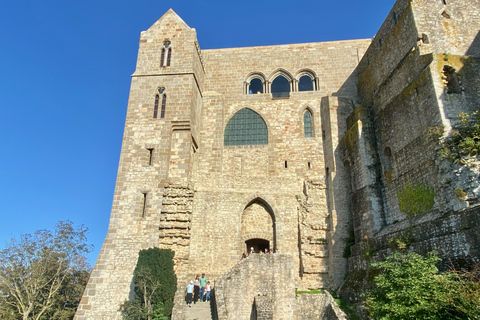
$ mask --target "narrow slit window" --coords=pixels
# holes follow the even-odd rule
[[[143,193],[143,199],[142,214],[142,218],[145,217],[146,213],[147,197],[147,193]]]
[[[447,4],[446,0],[442,0],[443,5],[447,5]]]
[[[155,97],[154,109],[153,118],[157,118],[158,112],[159,99],[159,95],[157,94]]]
[[[160,117],[160,118],[164,118],[165,117],[166,101],[166,94],[164,94],[162,98],[161,112]]]
[[[172,49],[170,48],[169,47],[167,57],[166,66],[170,66],[171,61],[171,57]]]
[[[165,56],[165,48],[163,48],[161,52],[160,66],[162,67],[164,66]]]
[[[309,161],[308,163],[307,166],[308,164],[308,169],[311,169],[311,163]]]
[[[397,12],[393,12],[393,17],[395,25],[396,24],[398,20],[396,13]]]
[[[286,160],[284,163],[284,167],[287,168],[288,168],[288,164]]]
[[[153,150],[155,149],[151,148],[146,149],[149,151],[149,161],[148,163],[151,167],[152,163],[153,155]]]

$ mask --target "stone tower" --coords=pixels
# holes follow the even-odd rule
[[[141,33],[137,64],[132,79],[123,141],[109,229],[86,291],[77,313],[77,319],[112,319],[117,312],[120,303],[131,296],[130,285],[139,250],[164,245],[176,251],[177,267],[188,257],[188,246],[191,205],[190,189],[194,154],[198,146],[196,140],[199,133],[199,118],[201,110],[201,90],[204,78],[204,71],[196,38],[196,32],[185,24],[186,23],[170,10],[148,30]],[[163,221],[163,228],[175,230],[173,235],[160,229],[160,214],[176,216],[174,221]],[[181,207],[176,203],[174,213],[168,205],[170,200],[183,202]]]

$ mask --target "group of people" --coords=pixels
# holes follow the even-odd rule
[[[242,259],[248,258],[247,257],[251,254],[256,253],[253,246],[252,248],[251,246],[249,253],[243,253],[242,255]],[[265,248],[265,250],[259,250],[259,254],[269,254],[271,253],[268,248]],[[273,251],[273,254],[279,254],[279,252],[277,248],[274,253]]]
[[[203,301],[210,301],[211,283],[207,279],[204,272],[201,277],[197,275],[194,280],[190,281],[187,286],[187,290],[186,301],[188,306],[191,307],[192,301],[195,305],[198,300]]]

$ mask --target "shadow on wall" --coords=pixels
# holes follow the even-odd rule
[[[476,36],[466,53],[467,56],[480,57],[480,31],[479,31]]]

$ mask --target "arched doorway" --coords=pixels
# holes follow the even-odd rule
[[[241,234],[243,242],[242,245],[244,252],[250,252],[250,248],[253,247],[255,252],[264,251],[265,249],[274,250],[276,246],[275,219],[273,211],[267,203],[261,199],[257,198],[249,203],[245,208],[242,214],[242,219]]]

